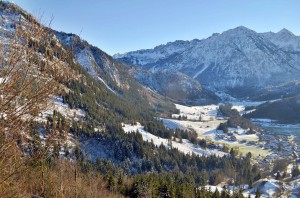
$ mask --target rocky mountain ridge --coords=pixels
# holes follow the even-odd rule
[[[250,96],[239,91],[242,89],[251,94],[263,88],[289,82],[295,80],[300,80],[299,37],[284,29],[277,33],[258,33],[245,27],[241,26],[226,31],[221,34],[216,33],[206,39],[200,40],[196,39],[189,41],[177,41],[158,46],[152,49],[129,52],[122,55],[115,55],[114,58],[133,64],[138,65],[151,71],[179,71],[191,77],[200,82],[203,87],[212,90],[223,91],[235,95]]]

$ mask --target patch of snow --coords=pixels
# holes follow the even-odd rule
[[[236,105],[232,106],[232,109],[234,109],[238,111],[238,112],[242,112],[245,111],[245,106],[243,105]]]
[[[59,96],[54,96],[54,97],[50,99],[48,103],[47,110],[43,112],[42,112],[40,116],[36,118],[36,121],[45,122],[47,119],[47,117],[52,116],[53,112],[53,110],[55,110],[60,113],[65,117],[68,118],[74,118],[75,121],[78,121],[84,118],[85,118],[86,115],[84,110],[77,108],[79,109],[70,109],[69,105],[64,103],[63,104],[63,99]]]
[[[98,78],[105,86],[108,90],[117,95],[116,91],[115,91],[109,87],[109,86],[103,79],[98,76]]]
[[[170,148],[170,147],[178,149],[181,153],[182,152],[186,154],[191,154],[193,153],[197,155],[207,155],[205,156],[213,155],[222,156],[226,155],[225,153],[214,149],[212,150],[206,150],[189,142],[189,141],[185,139],[181,140],[184,141],[181,143],[174,141],[158,137],[144,130],[144,127],[138,123],[134,125],[123,124],[123,129],[126,133],[133,132],[139,132],[142,136],[144,141],[153,142],[155,146],[160,146],[162,143],[165,147]]]
[[[201,70],[196,73],[193,77],[195,79],[205,70],[210,66],[208,64],[204,66]]]
[[[254,193],[258,190],[261,194],[262,195],[268,197],[275,197],[276,193],[282,188],[282,183],[277,180],[273,179],[265,179],[258,181],[253,189],[248,192]]]
[[[170,129],[176,130],[177,129],[184,129],[186,128],[182,126],[175,121],[177,120],[170,119],[160,118],[160,119],[164,124],[164,126]]]
[[[219,107],[216,105],[197,106],[190,106],[192,107],[176,104],[175,103],[176,108],[180,111],[180,114],[173,114],[172,117],[177,118],[180,116],[187,116],[187,119],[192,120],[210,121],[211,120],[217,119],[218,115],[217,117]]]
[[[216,192],[214,191],[218,190],[220,194],[224,189],[224,185],[221,184],[216,186],[210,185],[206,185],[205,188],[206,190],[210,190],[212,192]],[[233,189],[233,186],[226,186],[226,188],[227,192],[231,195],[233,195],[233,191],[235,190],[236,191],[241,187],[239,186],[238,186]],[[242,193],[244,197],[249,197],[249,194],[251,198],[255,198],[255,194],[252,194],[250,193],[246,190],[244,190]],[[248,186],[246,184],[243,189],[247,189]]]

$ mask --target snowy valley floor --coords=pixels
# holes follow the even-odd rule
[[[272,162],[286,153],[291,153],[292,148],[290,148],[294,140],[293,136],[290,134],[283,136],[277,136],[277,134],[247,134],[247,130],[243,129],[239,127],[235,128],[229,128],[229,132],[234,134],[234,138],[230,136],[222,131],[217,129],[220,123],[224,123],[228,120],[221,116],[218,110],[219,106],[218,105],[196,106],[187,107],[187,106],[176,104],[176,107],[180,113],[172,115],[172,118],[159,118],[167,128],[174,129],[192,130],[197,133],[199,139],[206,139],[207,141],[220,146],[225,145],[231,148],[238,148],[240,154],[244,155],[251,151],[255,163],[268,166],[270,170]],[[251,188],[244,186],[243,194],[246,196],[254,197],[257,190],[261,192],[261,197],[297,197],[300,191],[300,178],[289,179],[288,182],[279,181],[271,178],[267,178],[257,181]],[[136,123],[135,125],[123,124],[123,128],[126,133],[133,132],[140,132],[144,141],[153,142],[155,146],[160,146],[162,144],[168,148],[173,147],[184,153],[193,153],[199,155],[215,155],[222,156],[227,154],[218,149],[205,149],[193,144],[184,138],[182,142],[160,138],[144,130],[144,128],[140,123]],[[247,113],[245,110],[245,104],[241,103],[236,103],[232,106],[242,114]],[[211,189],[213,192],[217,187],[220,192],[225,184],[221,184],[217,186],[206,186],[207,189]],[[279,144],[285,145],[286,152],[278,153],[276,149]],[[269,126],[273,126],[272,123],[263,120],[263,122]],[[227,186],[229,189],[229,193],[232,193],[233,186]],[[256,122],[262,122],[262,120],[256,120]],[[262,104],[258,102],[254,105]],[[240,187],[234,187],[237,189]]]

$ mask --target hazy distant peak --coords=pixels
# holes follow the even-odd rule
[[[295,36],[293,33],[285,28],[284,28],[277,33],[278,34],[282,34],[286,35]]]
[[[235,28],[234,29],[234,30],[247,31],[252,31],[252,30],[244,26],[239,26]]]
[[[246,35],[251,34],[255,34],[256,32],[244,26],[238,26],[238,27],[231,29],[228,30],[222,33],[223,34],[244,34]]]

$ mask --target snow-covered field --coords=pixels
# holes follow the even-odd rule
[[[198,155],[216,155],[221,156],[225,155],[225,153],[214,149],[213,150],[203,149],[202,148],[191,143],[187,140],[185,139],[181,140],[184,141],[181,143],[158,137],[144,130],[144,127],[138,123],[134,125],[123,124],[123,130],[127,133],[132,132],[136,132],[138,131],[142,136],[144,141],[153,142],[155,146],[159,146],[162,144],[168,148],[173,147],[171,148],[176,148],[180,151],[186,154],[190,154],[194,153]]]
[[[192,129],[196,131],[200,136],[208,137],[212,139],[217,139],[216,135],[226,135],[221,131],[216,130],[220,123],[226,122],[227,120],[218,115],[218,106],[216,105],[201,106],[189,107],[181,105],[176,104],[176,108],[180,111],[180,115],[187,116],[187,120],[165,119],[161,119],[167,127],[175,129],[175,128],[186,129]],[[258,140],[257,135],[247,135],[246,133],[247,131],[239,127],[237,128],[229,128],[229,132],[231,132],[235,134],[238,140],[242,140],[242,139],[254,141]],[[203,115],[204,119],[194,121],[190,115]],[[245,107],[239,106],[232,106],[236,109],[241,110]],[[176,118],[178,114],[173,114],[172,117]]]
[[[175,104],[180,113],[172,115],[172,119],[161,118],[166,127],[173,129],[189,129],[193,130],[197,133],[200,138],[204,138],[218,144],[225,144],[231,147],[239,147],[241,152],[244,153],[252,152],[254,156],[260,155],[265,156],[271,152],[261,149],[253,144],[258,141],[259,137],[255,134],[248,135],[246,130],[239,128],[229,128],[229,132],[234,135],[230,136],[222,131],[216,130],[220,123],[226,122],[227,120],[218,114],[218,105],[196,106],[189,107],[183,105]],[[244,106],[240,105],[241,106],[232,106],[239,111],[244,111]],[[179,120],[178,118],[179,116],[183,117],[187,117],[187,120]]]
[[[176,108],[180,110],[180,114],[173,114],[172,116],[173,118],[177,118],[180,116],[187,116],[187,119],[191,120],[195,120],[209,121],[217,118],[218,108],[218,106],[216,105],[198,106],[194,106],[190,107],[182,105],[176,104],[175,103]]]

